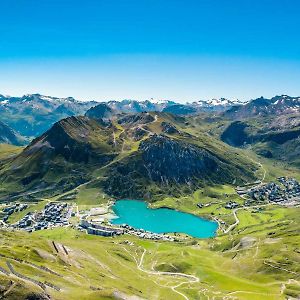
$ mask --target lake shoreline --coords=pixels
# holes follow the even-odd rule
[[[134,228],[146,230],[159,234],[167,233],[186,234],[194,238],[213,238],[217,236],[219,225],[215,220],[210,220],[194,214],[167,207],[152,208],[146,201],[139,199],[120,199],[114,201],[110,207],[110,208],[117,218],[110,220],[111,224],[116,225],[126,224]],[[162,222],[168,219],[168,223]],[[170,229],[171,227],[177,230]],[[170,230],[164,230],[168,228]]]

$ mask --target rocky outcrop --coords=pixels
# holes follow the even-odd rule
[[[220,157],[206,149],[200,147],[196,145],[180,139],[176,139],[163,135],[154,134],[144,140],[140,144],[138,150],[125,159],[114,164],[108,169],[102,186],[106,193],[117,198],[137,198],[150,199],[155,195],[161,194],[178,195],[183,192],[186,193],[196,189],[203,184],[217,184],[238,182],[242,183],[245,178],[252,178],[253,175],[251,170],[246,170],[242,165],[236,165],[232,162]]]
[[[149,133],[147,128],[140,127],[136,127],[132,129],[131,129],[129,133],[130,133],[130,135],[134,141],[138,141],[142,139],[143,137]]]
[[[195,179],[196,178],[204,178],[209,174],[217,171],[218,169],[216,158],[207,151],[196,146],[183,142],[171,139],[162,135],[154,135],[141,143],[139,149],[142,153],[142,158],[145,169],[147,171],[146,175],[152,180],[158,182],[166,182],[186,183]]]
[[[162,132],[169,134],[174,134],[179,133],[179,129],[178,131],[177,128],[173,125],[170,123],[166,122],[162,122],[161,124],[162,130]]]
[[[132,114],[126,115],[118,120],[118,123],[122,125],[141,125],[153,122],[155,119],[151,114],[144,112],[142,113]]]

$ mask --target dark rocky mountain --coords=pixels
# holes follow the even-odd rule
[[[298,113],[300,112],[300,97],[292,97],[285,95],[281,96],[276,96],[270,99],[267,99],[262,97],[251,101],[243,105],[235,106],[232,107],[224,113],[224,116],[235,119],[243,119],[258,116],[267,116]]]
[[[26,142],[27,141],[23,138],[11,128],[2,122],[0,120],[0,143],[3,143],[15,145],[19,146],[20,145],[24,145]]]
[[[164,133],[169,134],[173,134],[180,133],[178,129],[172,124],[168,122],[162,122],[161,125],[163,134]]]
[[[149,179],[158,182],[166,182],[187,183],[192,181],[197,178],[210,177],[212,173],[219,171],[221,162],[215,157],[206,150],[185,142],[177,141],[163,135],[154,135],[140,143],[139,149],[142,153],[142,158],[146,171],[144,175],[149,177]]]
[[[232,151],[232,155],[228,153],[229,147],[219,141],[198,132],[201,138],[185,132],[186,122],[184,118],[156,112],[118,115],[107,123],[99,122],[99,118],[77,117],[69,117],[56,123],[46,132],[34,140],[17,156],[12,158],[0,167],[0,184],[8,189],[13,185],[14,187],[12,196],[25,195],[53,195],[69,190],[82,183],[92,180],[102,187],[110,196],[125,197],[129,196],[143,198],[152,193],[154,189],[164,194],[184,193],[206,183],[223,183],[244,182],[254,178],[254,172],[257,167],[243,155],[238,156]],[[103,176],[95,178],[93,174],[100,171]]]
[[[103,185],[107,193],[116,197],[129,197],[146,198],[151,196],[153,190],[159,193],[167,193],[172,194],[181,193],[185,186],[189,192],[204,184],[223,183],[227,183],[231,184],[244,178],[253,176],[252,171],[247,169],[241,165],[235,165],[235,163],[216,153],[192,143],[185,139],[174,139],[169,136],[161,134],[153,134],[141,142],[137,151],[125,159],[116,163],[114,167],[108,170],[107,177]]]
[[[78,101],[71,97],[65,98],[61,98],[39,95],[41,94],[33,94],[31,95],[25,95],[21,97],[13,97],[0,95],[0,119],[21,135],[32,138],[40,135],[50,128],[54,123],[65,117],[84,114],[88,109],[97,104],[95,101]]]

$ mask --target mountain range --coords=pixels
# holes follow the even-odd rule
[[[23,121],[18,112],[28,119],[32,112],[31,127],[41,129],[35,138],[23,140],[19,133],[4,123],[0,123],[0,220],[3,227],[1,231],[1,242],[0,294],[7,299],[153,299],[153,291],[148,288],[152,284],[160,299],[181,299],[185,292],[192,299],[197,299],[201,290],[214,292],[204,296],[227,298],[237,291],[245,291],[243,299],[266,299],[280,299],[287,295],[296,300],[300,290],[295,284],[299,271],[298,262],[299,236],[299,208],[291,204],[298,199],[289,197],[289,190],[299,181],[300,155],[300,115],[297,104],[298,98],[283,96],[267,99],[260,98],[247,103],[219,108],[215,103],[207,104],[210,108],[200,109],[200,103],[192,104],[137,102],[131,100],[82,104],[72,99],[59,100],[36,95],[10,105],[5,99],[3,105],[13,118],[13,104],[16,110],[15,126],[16,120]],[[152,208],[169,208],[218,222],[216,237],[206,239],[190,238],[184,234],[174,233],[174,241],[144,239],[144,230],[136,230],[138,236],[127,234],[108,238],[87,234],[80,224],[87,218],[99,226],[109,226],[106,217],[111,215],[113,202],[119,199],[142,199]],[[267,193],[274,193],[279,177],[285,181],[289,207],[268,202],[260,191],[268,187]],[[66,223],[54,227],[51,220],[66,220],[56,212],[64,205],[69,208]],[[194,280],[176,296],[173,290],[189,278]],[[252,199],[246,194],[237,194],[255,188],[260,194],[259,199]],[[50,221],[46,225],[39,220],[52,204]],[[48,117],[43,124],[44,119],[38,117],[41,112]],[[27,226],[27,222],[32,215],[35,221]],[[27,146],[13,146],[6,143],[23,145]],[[59,116],[68,115],[56,121]],[[116,290],[126,294],[116,294]],[[132,211],[139,216],[139,211]]]
[[[90,180],[95,181],[110,196],[117,197],[154,198],[158,193],[175,195],[188,192],[204,184],[223,183],[241,184],[255,178],[255,164],[244,155],[243,148],[250,146],[258,155],[287,162],[299,167],[300,144],[299,140],[300,130],[299,97],[277,96],[271,99],[260,98],[238,106],[224,99],[208,103],[177,104],[170,101],[156,102],[146,101],[140,102],[131,100],[103,102],[80,102],[71,98],[61,99],[37,95],[1,100],[3,111],[12,113],[14,108],[23,113],[32,114],[36,111],[49,117],[42,128],[40,115],[32,116],[31,130],[39,126],[39,133],[44,128],[50,127],[33,139],[21,153],[5,162],[0,168],[1,183],[16,196],[46,193],[52,194],[64,192]],[[19,134],[4,124],[0,124],[1,140],[6,143],[19,144],[25,143]],[[70,116],[54,122],[61,114]],[[95,180],[95,172],[104,178]],[[199,107],[209,107],[209,111],[202,111]],[[187,113],[192,107],[196,111]]]
[[[0,95],[0,120],[24,137],[30,138],[38,136],[47,130],[56,122],[68,116],[84,114],[89,108],[96,105],[97,103],[93,101],[82,102],[84,101],[78,101],[71,97],[65,98],[61,98],[39,95],[41,94],[32,94],[30,95],[25,95],[21,97],[13,97]]]
[[[17,156],[9,160],[0,171],[1,182],[10,190],[14,187],[12,196],[24,195],[29,191],[33,194],[41,196],[41,193],[54,194],[60,193],[73,188],[82,183],[93,180],[105,190],[108,195],[121,197],[154,198],[157,193],[172,194],[181,193],[183,187],[190,191],[206,183],[240,183],[253,179],[256,166],[241,153],[237,156],[227,145],[199,130],[195,133],[189,132],[188,119],[165,113],[153,112],[144,112],[133,114],[123,114],[111,117],[108,122],[102,119],[102,115],[68,117],[56,123],[46,132],[34,140]],[[105,179],[95,178],[94,172],[100,172]]]
[[[156,101],[152,99],[143,101],[129,100],[101,102],[91,101],[79,101],[71,97],[63,98],[54,97],[37,94],[30,94],[20,97],[13,97],[0,95],[0,120],[25,139],[29,140],[40,135],[50,128],[56,122],[67,117],[77,115],[84,115],[88,109],[100,103],[105,104],[114,111],[120,113],[134,113],[146,111],[164,111],[179,114],[187,114],[196,113],[202,111],[223,111],[228,108],[237,103],[236,101],[231,101],[223,99],[207,101],[202,101],[184,104],[179,104],[173,101]]]
[[[270,99],[262,97],[256,99],[248,102],[243,105],[234,105],[225,112],[224,111],[224,115],[230,118],[239,119],[247,118],[257,116],[264,116],[279,115],[295,113],[300,113],[300,97],[293,97],[286,95],[282,95],[280,96],[276,96]]]

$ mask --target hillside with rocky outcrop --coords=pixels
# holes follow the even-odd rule
[[[17,189],[12,192],[36,191],[43,190],[56,193],[62,190],[67,190],[90,179],[90,172],[89,167],[100,167],[109,162],[115,157],[112,133],[112,129],[102,126],[94,120],[83,117],[69,117],[54,124],[52,128],[42,135],[31,142],[20,154],[9,161],[1,170],[1,183],[17,184]]]
[[[155,189],[161,193],[167,193],[182,192],[185,188],[191,190],[202,184],[225,183],[240,183],[254,178],[256,166],[245,157],[234,154],[228,155],[229,148],[224,144],[201,133],[201,139],[187,132],[188,124],[185,118],[175,117],[169,114],[153,112],[147,113],[113,115],[109,122],[104,122],[97,113],[90,117],[70,117],[57,122],[46,133],[35,139],[17,156],[11,159],[0,168],[1,184],[9,189],[14,185],[13,194],[29,193],[38,195],[41,191],[47,194],[54,194],[71,189],[82,183],[92,180],[103,186],[108,195],[118,197],[130,196],[143,198]],[[103,178],[95,178],[93,174],[98,170],[102,170]],[[99,115],[107,117],[102,111]]]
[[[225,183],[231,184],[236,183],[241,183],[251,178],[254,178],[254,165],[252,171],[241,165],[237,162],[232,162],[221,155],[223,153],[214,153],[209,150],[183,139],[173,139],[169,136],[162,134],[153,134],[141,142],[137,151],[122,161],[117,162],[114,167],[109,169],[107,173],[107,179],[104,183],[105,190],[110,194],[116,197],[131,197],[146,198],[154,195],[154,191],[161,193],[167,192],[174,195],[180,193],[180,189],[186,187],[191,191],[204,184]]]

